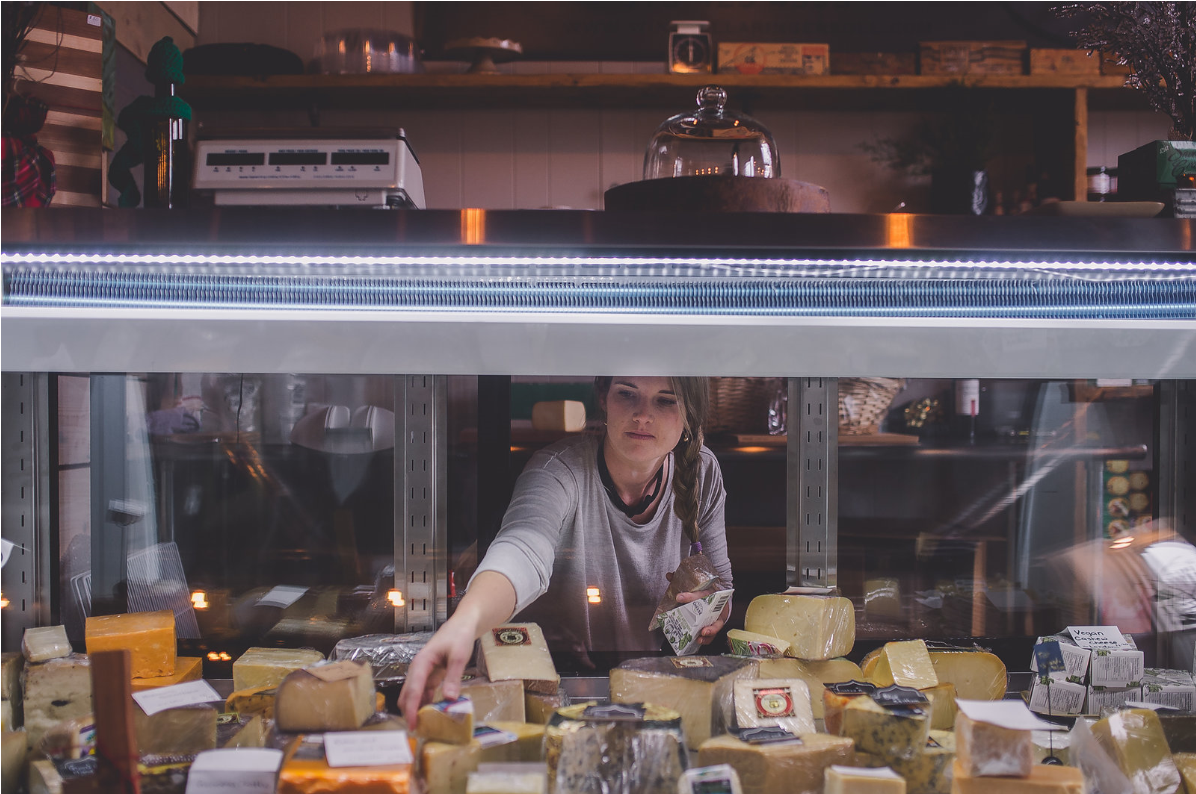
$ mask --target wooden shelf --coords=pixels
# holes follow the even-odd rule
[[[939,91],[957,83],[976,88],[1012,90],[1048,90],[1105,89],[1128,94],[1121,75],[858,75],[794,76],[622,74],[482,75],[458,74],[429,74],[407,75],[374,74],[370,75],[292,75],[261,77],[190,76],[180,92],[197,109],[307,109],[313,105],[323,108],[363,108],[373,105],[389,109],[531,107],[687,107],[698,87],[714,82],[730,90],[732,102],[760,106],[804,100],[835,99],[837,103],[871,107],[879,95],[897,94],[899,101],[908,102],[913,94]]]

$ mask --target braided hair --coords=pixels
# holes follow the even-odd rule
[[[674,496],[674,513],[681,522],[685,533],[691,543],[699,543],[699,532],[700,488],[699,481],[701,450],[704,440],[702,428],[706,420],[709,407],[708,377],[669,377],[670,383],[682,410],[683,432],[680,440],[674,448],[674,471],[672,485]],[[609,376],[595,377],[594,385],[600,405],[609,392],[613,379]]]

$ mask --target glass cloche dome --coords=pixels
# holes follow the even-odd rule
[[[645,156],[643,174],[645,180],[674,177],[703,176],[781,177],[778,153],[771,133],[755,119],[726,109],[727,92],[719,86],[705,86],[697,92],[697,111],[674,115],[659,126],[650,141]]]

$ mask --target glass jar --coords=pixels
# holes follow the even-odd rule
[[[763,125],[747,116],[726,109],[727,92],[719,86],[705,86],[697,92],[697,111],[675,115],[660,125],[652,136],[645,155],[643,174],[644,180],[690,176],[708,176],[777,177],[781,175],[779,157],[772,135]]]

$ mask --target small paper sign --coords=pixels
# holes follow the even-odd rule
[[[1040,719],[1033,715],[1023,702],[1011,700],[991,701],[981,701],[956,699],[957,707],[970,719],[977,722],[982,722],[1013,730],[1043,730],[1048,731],[1067,730],[1064,726],[1056,725]]]
[[[900,778],[890,767],[871,768],[857,767],[851,767],[834,765],[830,768],[841,774],[846,775],[861,776],[879,778]]]
[[[1115,626],[1073,626],[1066,629],[1079,647],[1091,650],[1100,649],[1123,649],[1129,647],[1119,629]]]
[[[348,660],[343,660],[334,663],[309,667],[304,670],[329,683],[353,677],[360,673],[364,665],[359,662]]]
[[[132,696],[147,716],[169,709],[214,702],[224,703],[224,699],[204,679],[170,686],[160,687],[133,693]]]
[[[13,549],[15,544],[6,539],[0,539],[0,568],[7,564],[11,550]]]
[[[294,603],[307,592],[308,588],[295,586],[276,586],[257,601],[257,605],[262,606],[273,606],[285,608]]]
[[[324,734],[325,755],[328,765],[333,768],[396,765],[409,764],[413,762],[406,731],[353,731],[329,733]]]
[[[641,722],[645,719],[646,709],[642,704],[636,703],[630,704],[612,703],[605,705],[591,705],[584,710],[583,715],[586,719],[601,721],[622,721]]]

